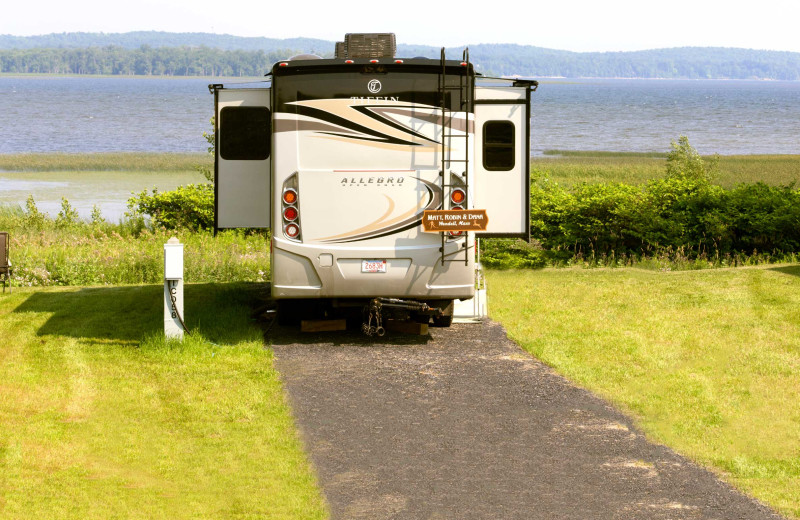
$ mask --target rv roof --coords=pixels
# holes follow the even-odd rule
[[[426,72],[434,72],[442,69],[442,63],[439,59],[417,58],[404,59],[396,58],[358,58],[350,59],[334,58],[332,59],[313,59],[307,60],[301,59],[283,60],[276,63],[273,67],[272,72],[277,75],[295,72],[308,72],[308,69],[319,69],[319,72],[336,72],[367,67],[375,69],[369,72],[384,72],[392,70],[399,71],[412,68],[424,68]],[[461,60],[446,60],[447,74],[456,74],[468,67]],[[469,73],[476,74],[471,62],[468,66]]]

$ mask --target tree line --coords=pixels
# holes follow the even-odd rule
[[[223,40],[208,39],[210,45],[142,45],[134,49],[123,45],[88,46],[93,40],[91,34],[77,33],[83,36],[78,41],[88,44],[83,47],[70,46],[26,48],[18,42],[4,41],[13,48],[3,49],[4,40],[0,35],[0,73],[102,74],[113,75],[222,76],[259,76],[269,71],[275,62],[299,53],[312,53],[332,58],[334,44],[308,39],[281,40],[242,38],[240,44],[249,48],[234,49],[239,37],[225,36]],[[629,52],[581,53],[510,44],[482,44],[469,47],[471,60],[482,73],[495,76],[516,75],[539,77],[567,77],[726,79],[755,79],[800,80],[800,53],[741,49],[693,47]],[[424,57],[439,59],[439,47],[398,45],[398,55],[404,57]],[[156,42],[181,42],[181,35],[154,33],[161,36]],[[446,51],[450,59],[461,59],[463,48],[451,48]],[[185,42],[202,41],[199,34],[184,35]],[[251,49],[255,41],[264,45],[263,49]],[[137,33],[140,42],[149,33]],[[215,41],[227,48],[217,47]],[[110,41],[108,34],[102,41]]]
[[[137,49],[127,49],[117,46],[78,48],[47,48],[0,50],[0,73],[30,73],[96,75],[214,76],[260,76],[269,71],[273,63],[298,52],[289,50],[271,52],[238,50],[230,51],[206,47],[163,47],[153,48],[145,45]]]
[[[729,48],[689,47],[626,52],[574,52],[508,44],[486,44],[470,47],[471,60],[482,70],[491,75],[510,75],[515,74],[548,77],[654,78],[673,79],[755,79],[800,80],[800,53]]]

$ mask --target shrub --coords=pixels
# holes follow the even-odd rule
[[[204,229],[212,229],[214,224],[214,187],[210,184],[190,184],[171,191],[163,192],[153,189],[149,195],[145,190],[128,200],[129,211],[126,215],[130,218],[135,219],[145,215],[150,217],[152,225],[167,229],[179,229],[184,228],[193,230]]]
[[[214,127],[215,129],[215,117],[211,116],[210,122],[212,129],[210,132],[203,132],[203,136],[209,146],[207,148],[207,152],[214,160],[215,156],[215,145],[216,141]],[[195,165],[195,170],[202,174],[208,182],[213,183],[214,181],[214,170],[206,165]]]
[[[47,216],[39,211],[32,195],[29,195],[26,201],[26,207],[23,220],[25,225],[28,227],[39,230],[44,226]]]
[[[713,182],[719,177],[719,156],[715,155],[711,160],[705,161],[696,150],[690,144],[687,136],[680,136],[677,142],[673,140],[671,143],[671,150],[667,155],[666,178],[690,179],[696,181]]]
[[[90,219],[93,226],[98,226],[106,222],[104,217],[103,217],[100,209],[97,205],[93,205]]]
[[[548,251],[568,251],[574,255],[590,256],[605,255],[656,255],[668,250],[680,253],[690,259],[701,256],[718,257],[723,255],[763,253],[782,254],[800,252],[800,192],[792,186],[769,186],[763,183],[740,185],[729,191],[694,176],[667,176],[640,187],[617,184],[580,184],[568,190],[546,180],[538,180],[532,187],[532,205],[531,216],[532,236]]]
[[[68,200],[64,197],[62,197],[61,209],[58,214],[55,220],[56,227],[65,228],[74,226],[80,222],[80,218],[77,210],[72,207]]]
[[[542,248],[518,239],[486,239],[481,241],[481,262],[485,267],[502,269],[515,268],[541,268],[547,266],[548,258]]]

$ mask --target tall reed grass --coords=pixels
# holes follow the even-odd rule
[[[7,171],[164,171],[195,171],[197,166],[213,167],[213,157],[207,153],[132,153],[103,153],[81,154],[50,153],[12,154],[0,154],[0,170]]]
[[[656,153],[596,152],[585,151],[581,152],[552,150],[545,152],[546,156],[533,158],[531,162],[533,173],[550,178],[561,185],[570,186],[582,183],[622,183],[639,185],[662,176],[666,163],[666,154]],[[763,182],[770,185],[786,185],[800,182],[800,155],[737,155],[719,157],[719,167],[720,175],[716,182],[723,187],[730,188],[742,183]]]
[[[10,257],[14,271],[12,283],[21,286],[102,285],[160,283],[163,277],[163,244],[171,237],[176,236],[185,246],[185,280],[193,282],[230,282],[234,281],[261,282],[269,279],[269,238],[265,232],[226,231],[218,233],[181,230],[169,231],[150,226],[140,219],[127,219],[117,224],[106,223],[97,217],[94,222],[53,219],[28,207],[27,211],[17,206],[0,206],[0,230],[10,232]]]

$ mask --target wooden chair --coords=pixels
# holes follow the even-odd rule
[[[11,278],[13,271],[9,257],[9,238],[7,232],[0,232],[0,279],[2,279],[3,287],[3,292],[5,292],[6,285],[8,282],[9,292],[11,292]]]

